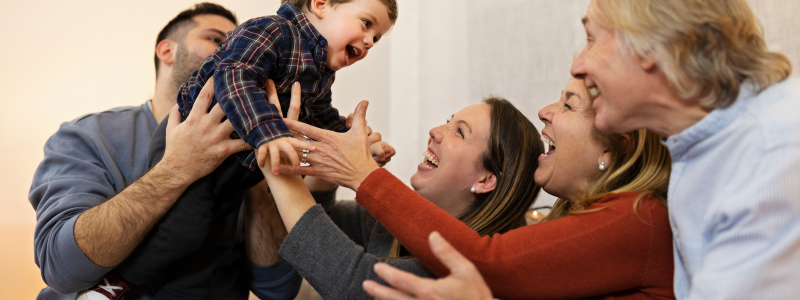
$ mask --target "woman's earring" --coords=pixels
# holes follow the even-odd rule
[[[605,170],[606,166],[605,168],[605,161],[602,161],[599,167],[599,168],[601,171]]]
[[[474,194],[475,192],[476,194],[476,188],[474,187],[473,186],[470,190],[470,192]]]

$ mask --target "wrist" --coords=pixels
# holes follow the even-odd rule
[[[353,182],[348,185],[354,192],[358,192],[360,186],[367,178],[371,174],[376,170],[381,169],[373,160],[372,163],[368,165],[360,171],[355,174]]]

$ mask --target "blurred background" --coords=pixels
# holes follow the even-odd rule
[[[344,115],[351,113],[359,100],[371,100],[367,117],[370,126],[397,148],[398,154],[386,168],[406,182],[422,160],[429,129],[444,123],[452,113],[489,95],[506,97],[526,114],[540,130],[543,125],[537,118],[538,109],[559,99],[560,92],[570,79],[569,68],[573,56],[585,42],[585,35],[580,21],[590,0],[399,0],[399,19],[394,29],[372,50],[366,59],[339,72],[333,89],[334,105]],[[172,17],[197,2],[186,0],[101,1],[97,0],[56,1],[36,0],[18,1],[4,0],[0,4],[0,42],[0,60],[5,67],[0,75],[0,93],[4,109],[0,121],[0,236],[0,299],[34,299],[44,284],[33,258],[33,235],[36,215],[27,198],[34,170],[43,157],[42,148],[48,137],[56,131],[60,123],[91,113],[119,106],[140,105],[152,96],[155,79],[152,57],[157,33]],[[797,69],[800,60],[800,20],[794,14],[800,10],[800,0],[751,0],[751,5],[762,22],[770,49],[787,53]],[[280,4],[279,0],[221,0],[216,2],[235,12],[240,21],[275,13]],[[534,206],[550,205],[554,200],[552,196],[542,195]],[[339,189],[338,199],[354,199],[353,191]]]

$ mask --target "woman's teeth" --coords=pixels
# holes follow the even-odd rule
[[[595,98],[596,97],[600,95],[601,93],[597,87],[593,87],[588,90],[588,91],[591,97]]]
[[[428,165],[427,163],[434,166],[438,167],[439,162],[438,159],[435,154],[431,153],[431,152],[426,150],[423,154],[426,159],[423,163],[424,165],[430,169],[433,169],[434,167]]]
[[[546,136],[542,134],[541,139],[544,143],[546,147],[546,149],[545,153],[544,153],[539,156],[544,156],[551,155],[553,151],[554,152],[556,144]]]

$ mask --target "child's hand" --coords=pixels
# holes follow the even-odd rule
[[[300,141],[294,138],[286,137],[281,137],[262,144],[256,152],[256,156],[259,167],[263,169],[266,163],[266,155],[270,156],[272,174],[277,176],[279,172],[279,169],[281,154],[290,161],[295,168],[300,168],[300,162],[296,150],[304,150],[313,151],[315,147],[307,143]]]
[[[386,165],[396,153],[395,149],[385,141],[379,141],[371,144],[370,149],[373,159],[382,167]]]

